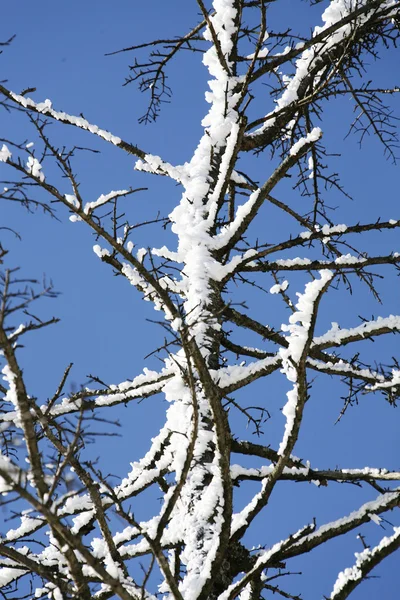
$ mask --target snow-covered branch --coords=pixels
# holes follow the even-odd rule
[[[196,21],[182,36],[135,42],[122,50],[134,56],[126,83],[136,82],[150,101],[140,122],[156,121],[177,80],[176,109],[156,123],[155,143],[166,144],[160,158],[79,116],[54,109],[50,101],[34,101],[34,87],[17,94],[0,83],[0,109],[8,112],[0,150],[0,202],[13,210],[1,212],[0,275],[0,505],[7,519],[0,538],[0,589],[6,600],[20,600],[30,584],[33,596],[47,600],[156,600],[261,600],[270,593],[297,600],[304,594],[306,575],[293,580],[292,558],[322,555],[333,539],[341,553],[356,529],[364,546],[354,566],[339,574],[330,599],[345,599],[379,562],[400,547],[398,519],[400,471],[391,450],[396,430],[396,404],[400,394],[400,358],[393,333],[400,333],[400,318],[393,307],[400,256],[396,249],[400,220],[387,217],[394,212],[388,164],[379,182],[379,202],[363,181],[381,168],[370,144],[361,170],[332,128],[332,110],[341,128],[348,118],[343,97],[354,103],[356,114],[347,126],[362,140],[371,133],[393,159],[397,142],[392,61],[376,75],[368,60],[395,51],[400,39],[400,2],[396,0],[329,0],[315,21],[321,4],[290,10],[278,0],[190,0],[177,21]],[[57,279],[73,268],[74,286],[93,295],[81,301],[79,321],[64,310],[64,321],[46,314],[49,299],[57,296],[51,283],[39,287],[34,277],[54,268],[57,261]],[[47,235],[48,221],[31,224],[40,214],[10,222],[20,206],[33,213],[37,207],[58,218],[56,246]],[[385,523],[388,510],[395,531],[370,548],[364,540],[372,529]],[[125,162],[99,151],[114,146],[135,157],[136,163],[123,175]],[[332,423],[351,409],[355,411],[350,440]],[[134,36],[153,29],[136,23],[152,11],[145,3],[132,19]],[[27,258],[40,273],[21,274],[9,262],[14,255],[17,264]],[[158,328],[144,329],[153,318],[132,299],[134,295],[156,311]],[[196,124],[203,103],[195,97],[206,73],[206,112]],[[330,584],[312,574],[316,593],[327,596]],[[107,445],[116,425],[129,444]],[[81,147],[84,131],[97,141],[95,149]],[[106,352],[107,376],[92,369]],[[67,351],[75,353],[60,368],[61,378],[52,373]],[[85,230],[94,253],[83,262]],[[129,312],[118,332],[113,323],[120,310]],[[135,417],[138,403],[144,401],[145,426]],[[29,77],[34,78],[38,63],[32,46]],[[342,517],[339,509],[351,502],[360,508]],[[132,131],[132,108],[119,129]],[[351,211],[339,198],[354,193]],[[94,28],[87,28],[85,43],[91,44]],[[107,308],[99,320],[100,294]],[[102,340],[92,352],[86,351],[92,340]],[[5,59],[10,41],[0,42]],[[106,278],[118,276],[115,290]],[[373,394],[389,402],[369,402]],[[307,491],[307,505],[296,490]],[[131,368],[147,352],[143,365]],[[372,217],[355,222],[364,211]],[[84,318],[85,328],[72,330]],[[170,69],[178,54],[182,62]]]

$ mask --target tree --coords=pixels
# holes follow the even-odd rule
[[[359,296],[369,311],[372,302],[386,304],[387,286],[394,286],[400,258],[391,245],[400,225],[397,219],[381,219],[381,205],[376,204],[376,221],[356,219],[345,226],[328,205],[347,193],[333,167],[333,149],[324,143],[331,105],[350,98],[356,113],[349,127],[362,141],[371,134],[394,162],[397,141],[391,96],[397,92],[389,71],[383,85],[368,60],[394,54],[399,35],[400,2],[392,0],[330,0],[308,37],[274,27],[279,4],[266,0],[197,0],[192,6],[198,24],[184,35],[123,48],[135,56],[128,82],[137,81],[150,100],[141,122],[154,122],[171,93],[166,77],[172,61],[186,49],[194,61],[200,56],[210,79],[206,100],[210,104],[197,147],[184,164],[174,164],[78,116],[53,108],[51,101],[33,100],[34,88],[15,93],[3,80],[1,105],[11,122],[27,119],[36,144],[15,138],[1,140],[2,202],[15,203],[75,222],[95,232],[97,257],[158,311],[162,335],[156,351],[163,365],[116,385],[96,375],[69,394],[70,364],[47,403],[31,394],[23,365],[22,340],[26,334],[56,323],[56,318],[43,318],[33,305],[43,297],[58,295],[50,282],[41,287],[9,266],[5,241],[0,251],[3,262],[0,332],[3,365],[0,474],[3,507],[19,520],[0,539],[0,580],[4,598],[153,598],[156,593],[179,600],[270,598],[275,593],[285,598],[299,598],[306,582],[290,575],[326,548],[331,562],[333,541],[344,536],[346,547],[359,551],[356,561],[324,583],[324,593],[334,600],[346,599],[380,562],[400,547],[398,517],[400,472],[386,463],[373,468],[360,464],[337,465],[338,447],[343,442],[340,426],[335,429],[337,443],[329,448],[330,466],[318,463],[318,447],[311,458],[294,456],[307,430],[307,415],[318,410],[322,395],[342,396],[341,423],[347,419],[351,407],[375,394],[382,408],[395,407],[400,391],[400,370],[388,334],[399,332],[400,318],[380,309],[381,317],[360,317]],[[97,424],[104,435],[111,431],[107,410],[161,394],[167,401],[164,425],[118,484],[102,468],[90,446]],[[83,152],[98,152],[99,141],[136,158],[137,186],[101,194],[94,202],[84,192],[85,168],[79,173]],[[167,216],[154,215],[157,198],[143,205],[148,215],[138,224],[129,196],[144,198],[143,178],[152,186],[153,174],[177,203]],[[357,504],[338,519],[320,521],[329,492],[335,494],[339,493]],[[285,496],[293,512],[302,508],[302,528],[287,531],[288,516],[270,509]],[[299,486],[309,485],[319,507],[318,520],[296,502]],[[345,327],[329,323],[333,308],[346,298]],[[264,529],[254,531],[259,522],[282,531],[275,544]],[[137,516],[143,494],[152,512],[143,520]],[[145,229],[145,247],[138,247],[139,226]],[[303,11],[320,9],[318,0]],[[358,546],[348,541],[359,532]],[[382,247],[374,239],[383,233]]]

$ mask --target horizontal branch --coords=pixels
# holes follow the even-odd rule
[[[317,348],[321,350],[332,347],[341,347],[349,343],[353,343],[374,337],[391,333],[395,333],[400,331],[400,316],[394,315],[385,318],[379,317],[375,320],[367,321],[356,327],[347,329],[340,329],[336,324],[324,334],[313,339],[312,348]]]
[[[238,266],[245,266],[273,254],[294,248],[299,246],[308,245],[312,242],[318,240],[323,241],[332,238],[336,239],[351,234],[360,234],[369,231],[378,231],[400,229],[400,220],[391,219],[389,221],[351,225],[339,224],[330,226],[326,224],[321,227],[314,227],[310,224],[307,230],[294,237],[268,247],[262,250],[255,252],[250,256],[244,256]],[[305,226],[309,223],[294,211],[290,207],[269,195],[268,200],[295,218]]]
[[[316,482],[325,485],[327,481],[338,482],[347,482],[351,483],[360,482],[365,482],[370,483],[376,481],[400,481],[400,471],[389,471],[386,469],[368,468],[360,469],[337,469],[333,470],[313,469],[309,467],[299,466],[292,460],[293,466],[286,466],[278,479],[284,481],[309,482]],[[265,466],[260,468],[247,468],[234,464],[231,469],[232,477],[233,481],[261,481],[270,475],[273,469],[272,465]],[[271,457],[271,460],[277,460]]]
[[[308,552],[327,541],[353,530],[361,525],[371,521],[371,515],[379,515],[398,506],[400,499],[400,490],[396,489],[395,491],[384,493],[375,500],[365,503],[357,510],[342,518],[323,525],[290,548],[278,557],[283,560]]]
[[[146,382],[146,376],[142,375],[137,376],[132,382],[126,382],[117,386],[112,386],[108,389],[84,389],[69,397],[65,397],[61,402],[51,407],[49,416],[53,418],[64,415],[83,411],[90,411],[100,407],[109,407],[121,404],[126,404],[130,401],[149,397],[157,394],[161,392],[166,381],[174,375],[168,371],[161,374],[154,375],[154,378],[149,378]],[[0,415],[0,421],[7,422],[13,421],[17,415],[11,411]],[[46,405],[41,408],[46,411]]]
[[[272,448],[246,441],[241,441],[233,439],[231,442],[231,452],[246,455],[255,456],[268,459],[272,462],[276,462],[278,460],[279,456],[276,450],[273,450]],[[296,459],[292,457],[288,459],[287,464],[288,467],[296,466],[299,467],[304,467],[300,459]]]
[[[68,114],[62,111],[57,111],[52,108],[52,103],[48,100],[40,103],[36,103],[31,99],[22,95],[19,95],[6,88],[0,83],[0,92],[15,104],[24,109],[53,119],[66,125],[69,125],[88,132],[120,148],[130,155],[136,156],[147,164],[151,172],[169,176],[176,180],[178,178],[173,175],[178,172],[176,168],[164,161],[158,156],[150,154],[141,149],[137,146],[128,142],[113,134],[89,122],[83,117]]]
[[[362,269],[369,266],[383,264],[391,264],[396,265],[400,263],[400,253],[396,252],[389,255],[372,257],[365,258],[365,257],[358,258],[349,254],[341,256],[335,260],[331,261],[327,261],[311,260],[307,258],[281,259],[269,262],[253,264],[248,264],[237,269],[238,272],[267,272],[290,271],[307,271],[327,269],[340,272],[345,271],[352,271]]]

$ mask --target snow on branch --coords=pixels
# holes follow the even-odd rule
[[[400,253],[394,252],[388,255],[365,257],[357,257],[350,254],[342,255],[332,261],[314,260],[307,258],[296,257],[296,258],[279,259],[275,261],[263,262],[256,262],[253,256],[251,263],[243,266],[238,270],[248,272],[306,271],[326,269],[340,271],[347,269],[351,270],[364,268],[369,266],[387,264],[398,265],[400,262]]]
[[[399,548],[400,548],[400,527],[394,527],[394,533],[390,536],[386,536],[381,540],[379,544],[372,548],[366,548],[362,553],[355,553],[356,558],[356,562],[354,566],[346,569],[339,574],[332,591],[331,595],[329,596],[330,600],[343,600],[348,597],[351,592],[358,586],[371,570],[387,556]]]
[[[339,346],[345,343],[354,342],[371,337],[388,333],[400,331],[400,316],[396,315],[391,315],[388,317],[379,317],[375,320],[367,321],[356,327],[347,329],[341,329],[337,323],[332,323],[332,328],[324,334],[314,338],[312,346],[316,346],[321,349],[328,348],[334,346]]]
[[[179,183],[183,183],[190,178],[190,170],[187,169],[187,165],[179,166],[174,166],[169,163],[164,161],[159,157],[155,155],[146,154],[143,158],[136,161],[134,170],[155,174],[167,176]]]
[[[286,174],[313,145],[321,137],[322,133],[320,129],[315,128],[307,138],[303,139],[294,152],[285,157],[266,182],[259,188],[252,192],[247,201],[238,207],[233,221],[228,225],[223,228],[216,238],[213,246],[221,252],[228,247],[233,247],[245,232],[257,214],[264,201]]]
[[[300,555],[304,552],[308,552],[325,541],[353,530],[362,524],[370,521],[372,515],[378,515],[396,506],[400,499],[400,492],[398,487],[394,490],[380,495],[376,500],[370,501],[364,504],[357,510],[352,512],[348,515],[326,524],[322,525],[313,532],[309,534],[299,541],[290,549],[286,553],[287,557]]]
[[[253,576],[266,568],[271,563],[273,564],[276,556],[287,548],[294,544],[308,533],[314,529],[314,525],[308,525],[299,530],[288,538],[277,543],[269,549],[262,551],[257,559],[253,568],[248,572],[237,582],[233,584],[219,596],[218,600],[233,600],[247,584],[252,580]]]
[[[167,162],[164,170],[162,167],[163,162],[160,158],[144,152],[136,146],[126,142],[119,137],[91,123],[81,116],[78,117],[62,111],[57,111],[52,108],[52,102],[48,99],[42,102],[37,103],[28,97],[14,93],[0,84],[0,92],[10,100],[19,106],[26,109],[37,113],[41,115],[50,117],[55,120],[87,131],[122,149],[128,153],[138,156],[143,161],[149,161],[149,168],[153,168],[154,162],[157,162],[157,170],[163,174],[172,175],[172,168]],[[5,150],[6,146],[3,146],[2,150],[3,154],[0,155],[4,161],[11,157],[11,153],[9,157]]]
[[[327,332],[326,319],[353,322],[360,309],[354,300],[365,285],[369,295],[365,302],[380,301],[380,277],[388,287],[400,265],[400,255],[388,243],[380,255],[367,236],[399,231],[400,219],[378,220],[364,224],[347,225],[335,196],[344,191],[337,174],[329,169],[332,157],[331,136],[322,140],[325,104],[347,93],[368,123],[365,130],[384,140],[391,111],[370,106],[399,88],[377,88],[359,81],[364,68],[363,54],[380,56],[382,48],[397,44],[400,3],[394,0],[332,0],[325,5],[320,27],[310,22],[308,39],[287,25],[285,32],[273,25],[279,2],[228,0],[196,0],[191,8],[200,20],[185,36],[138,44],[126,50],[151,54],[134,60],[132,70],[140,85],[155,85],[146,119],[157,116],[162,95],[168,92],[164,69],[181,49],[209,75],[205,99],[208,105],[197,141],[183,140],[179,151],[195,148],[177,164],[168,162],[79,117],[55,110],[49,100],[40,103],[0,85],[0,107],[27,118],[37,135],[36,144],[0,138],[0,168],[15,175],[4,180],[0,199],[31,208],[54,204],[73,221],[80,221],[95,237],[93,250],[104,266],[125,281],[124,294],[138,293],[159,312],[162,335],[153,353],[162,366],[115,385],[94,376],[68,394],[70,364],[51,393],[48,368],[28,391],[32,373],[22,365],[21,335],[57,321],[31,313],[33,280],[24,280],[9,270],[0,275],[0,356],[3,380],[0,384],[0,489],[5,507],[15,500],[16,521],[3,532],[0,542],[0,582],[9,598],[32,575],[35,596],[42,599],[153,600],[161,594],[167,600],[257,600],[270,592],[297,599],[280,587],[281,577],[292,574],[289,561],[363,525],[374,528],[382,513],[399,507],[400,489],[391,489],[400,478],[397,467],[363,467],[348,457],[351,468],[337,468],[337,447],[326,448],[326,469],[315,463],[318,452],[300,459],[293,455],[302,431],[304,410],[313,410],[311,376],[324,380],[334,376],[345,386],[344,411],[358,393],[381,392],[393,406],[400,393],[399,358],[384,355],[346,357],[344,345],[400,331],[400,316],[375,317],[343,330],[334,322]],[[311,483],[310,492],[320,496],[315,522],[319,521],[325,498],[337,506],[335,493],[374,488],[380,495],[350,514],[318,527],[313,523],[290,535],[274,500],[297,482]],[[88,149],[52,141],[50,119],[90,133],[138,158],[128,182],[115,179],[119,170],[108,169],[105,194],[84,196],[92,186],[79,156]],[[108,408],[132,403],[124,418],[134,444],[141,426],[131,414],[136,402],[149,397],[147,418],[153,428],[162,410],[164,419],[143,449],[138,448],[110,475],[105,475],[88,442],[97,439],[97,421],[109,436]],[[386,555],[400,546],[400,527],[392,535],[356,556],[356,565],[340,574],[330,598],[340,600]],[[154,180],[149,174],[160,175],[152,200],[137,209],[121,199],[138,190],[130,178]],[[251,526],[264,514],[282,530],[275,545],[267,528]],[[187,133],[184,119],[197,104],[186,101],[176,126],[176,139]],[[122,333],[123,339],[137,338],[136,319],[142,318],[134,307],[130,324]],[[297,494],[284,495],[290,509],[300,509]],[[320,316],[319,304],[325,293],[333,295]],[[165,176],[180,185],[162,188]],[[50,199],[48,205],[35,199],[40,192]],[[244,426],[255,428],[257,444]],[[31,321],[13,320],[22,311]],[[0,261],[7,260],[5,250],[0,246]],[[248,151],[261,155],[256,161]]]
[[[291,480],[301,482],[313,482],[319,485],[327,485],[327,481],[337,482],[380,481],[400,481],[400,471],[390,471],[383,469],[368,467],[361,469],[338,469],[334,470],[318,469],[311,469],[308,463],[306,467],[298,466],[292,466],[284,468],[280,477],[281,480]],[[241,481],[252,480],[256,481],[263,480],[273,471],[273,465],[268,465],[257,468],[246,468],[236,464],[231,466],[232,481]],[[237,520],[237,514],[234,519]]]
[[[400,390],[400,369],[392,369],[392,378],[387,381],[380,381],[370,385],[366,387],[366,391],[373,391],[382,390],[399,387]]]
[[[43,182],[45,179],[44,173],[42,171],[42,166],[38,160],[34,157],[30,155],[27,162],[26,168],[27,172],[31,174],[40,181]]]
[[[389,0],[384,0],[369,8],[367,0],[356,2],[349,0],[332,0],[322,15],[323,26],[315,26],[312,38],[306,43],[293,50],[288,47],[286,52],[274,62],[276,66],[291,59],[291,55],[295,56],[301,53],[295,64],[295,73],[290,77],[286,77],[285,88],[282,94],[277,100],[275,109],[266,115],[263,125],[249,134],[249,138],[258,136],[274,125],[278,114],[292,106],[296,110],[298,103],[307,101],[299,92],[304,89],[304,82],[317,70],[322,72],[327,60],[331,63],[331,57],[335,47],[339,47],[349,39],[357,28],[367,25],[369,20],[379,19],[381,12],[383,18],[390,18],[390,11],[392,7],[394,15],[399,3]],[[321,75],[314,75],[318,86]],[[293,127],[296,120],[292,119],[289,126]],[[255,78],[265,70],[261,68],[259,74],[254,74]],[[272,63],[274,57],[270,56],[268,60]],[[315,90],[311,97],[316,96],[317,92]]]
[[[310,357],[307,360],[307,366],[315,370],[327,373],[328,374],[337,375],[361,380],[370,384],[385,383],[386,379],[384,375],[372,369],[367,368],[350,363],[342,359],[337,359],[334,361],[320,361]]]
[[[26,109],[36,112],[45,116],[49,116],[59,121],[64,122],[82,129],[87,130],[91,133],[96,135],[117,146],[121,144],[121,138],[117,137],[95,125],[90,124],[87,120],[82,117],[78,117],[62,112],[57,111],[52,108],[52,102],[48,99],[38,104],[28,97],[16,94],[14,92],[7,90],[4,86],[0,85],[0,92],[20,106]]]
[[[277,454],[284,455],[295,430],[298,426],[297,420],[300,416],[299,400],[303,405],[306,398],[301,398],[299,394],[300,388],[299,369],[303,368],[312,339],[319,300],[334,276],[331,271],[322,271],[319,278],[307,284],[303,294],[298,294],[299,299],[296,305],[296,311],[290,316],[288,325],[282,325],[282,330],[287,333],[288,348],[280,349],[279,353],[282,359],[282,371],[289,381],[293,382],[293,388],[287,394],[288,400],[282,411],[286,419],[285,431]]]
[[[0,162],[6,162],[13,157],[12,156],[12,155],[8,148],[4,143],[0,151]]]
[[[132,190],[120,190],[118,191],[112,191],[107,194],[103,194],[95,201],[86,203],[83,209],[85,214],[89,214],[98,207],[102,206],[112,200],[116,199],[116,198],[125,196],[132,192]]]
[[[290,149],[289,154],[292,156],[296,156],[304,146],[308,145],[311,143],[316,143],[322,136],[322,132],[319,127],[315,127],[313,130],[304,137],[299,139]]]
[[[149,397],[161,392],[167,380],[173,376],[172,370],[164,369],[159,373],[146,369],[144,374],[139,375],[131,381],[127,381],[117,385],[111,384],[108,389],[94,389],[86,388],[69,397],[62,398],[61,400],[50,407],[50,415],[55,417],[82,411],[89,411],[99,407],[113,406],[131,401],[131,400]],[[0,415],[0,421],[5,423],[13,421],[18,417],[16,411],[10,411]],[[10,377],[8,367],[3,367],[3,374],[8,378]],[[4,400],[9,401],[15,406],[11,392]],[[48,408],[47,405],[41,405],[41,411],[46,412]]]

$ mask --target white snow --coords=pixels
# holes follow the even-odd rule
[[[394,331],[400,331],[400,316],[395,315],[391,315],[388,317],[379,317],[375,320],[367,321],[356,327],[347,329],[341,329],[337,323],[332,323],[332,328],[324,334],[313,339],[313,345],[330,344],[335,345],[339,345],[345,340],[354,337],[363,336],[377,332],[381,329],[390,329]]]
[[[6,162],[12,158],[12,155],[8,148],[4,143],[0,151],[0,162]]]
[[[83,210],[85,214],[90,214],[95,209],[105,204],[111,200],[120,196],[123,196],[129,193],[129,190],[125,190],[113,191],[105,195],[102,194],[96,201],[86,203]]]
[[[400,536],[400,527],[394,527],[394,533],[390,536],[385,536],[378,545],[372,548],[366,548],[360,553],[355,553],[356,561],[354,567],[346,568],[344,571],[340,572],[334,585],[333,590],[330,596],[330,600],[334,600],[343,590],[349,582],[361,580],[363,577],[363,567],[368,565],[368,563],[379,553],[393,543],[397,541]]]
[[[378,514],[387,510],[388,506],[392,505],[394,501],[400,501],[400,490],[398,487],[396,490],[382,494],[375,500],[367,502],[357,510],[344,517],[323,525],[314,532],[308,535],[295,545],[299,545],[303,543],[311,545],[313,541],[325,536],[334,531],[342,529],[353,524],[360,524],[366,520],[364,519],[371,519],[371,514]]]
[[[8,364],[5,364],[1,371],[3,375],[3,380],[8,384],[8,388],[7,392],[4,397],[4,402],[10,402],[13,406],[15,410],[15,414],[14,421],[17,427],[22,427],[21,418],[18,400],[18,396],[16,384],[15,380],[16,376]]]
[[[169,163],[162,160],[159,156],[148,154],[147,153],[143,159],[138,159],[135,164],[134,170],[157,174],[167,175],[179,183],[182,183],[189,178],[188,165],[174,166]]]
[[[367,259],[363,257],[359,258],[355,257],[349,253],[341,256],[336,259],[335,258],[335,263],[339,265],[353,265],[365,263]]]
[[[323,65],[322,58],[325,54],[330,52],[333,46],[339,43],[348,37],[353,33],[354,24],[349,23],[340,27],[334,32],[320,42],[315,43],[310,47],[305,49],[295,63],[295,72],[292,76],[283,75],[286,82],[286,86],[283,92],[276,102],[276,106],[274,110],[267,114],[264,124],[258,129],[253,131],[251,135],[257,135],[273,125],[275,121],[274,115],[298,100],[298,92],[300,85],[311,69],[316,65],[319,59]],[[323,31],[339,22],[344,17],[354,10],[354,4],[353,0],[331,0],[331,1],[322,15],[323,26],[315,26],[313,33],[314,37],[322,33]],[[369,18],[369,13],[367,12],[358,18],[358,24],[361,24]],[[283,55],[288,53],[293,49],[288,46],[284,52],[275,54],[275,56]],[[361,0],[361,4],[365,3],[368,0]],[[390,0],[384,4],[390,5]],[[318,85],[318,76],[315,82]],[[299,49],[303,48],[300,44]]]
[[[367,386],[366,389],[370,391],[375,391],[381,389],[388,389],[388,388],[400,386],[400,370],[396,369],[392,369],[392,377],[391,379],[387,381],[377,382],[376,384]]]
[[[51,101],[47,99],[41,103],[37,103],[28,97],[19,95],[12,92],[10,94],[13,99],[21,106],[34,109],[42,114],[51,116],[52,118],[66,122],[88,131],[118,146],[121,142],[121,138],[117,137],[106,131],[100,128],[96,125],[90,124],[87,120],[82,117],[77,117],[63,112],[55,111],[52,107]]]
[[[303,355],[304,350],[309,339],[309,331],[315,308],[315,303],[324,287],[330,282],[334,275],[330,270],[319,271],[320,278],[308,283],[303,294],[298,294],[299,301],[296,305],[296,311],[290,316],[288,325],[282,324],[282,330],[289,333],[287,337],[288,343],[288,347],[279,349],[279,354],[282,360],[282,367],[281,372],[285,374],[288,380],[294,384],[291,390],[287,392],[287,402],[282,411],[283,414],[286,418],[285,430],[278,450],[278,454],[284,454],[293,429],[295,424],[298,401],[298,376],[296,367],[299,363]]]
[[[105,256],[110,256],[110,251],[107,249],[101,248],[101,246],[97,244],[93,246],[93,250],[96,255],[100,258],[102,258]]]
[[[288,287],[289,286],[289,282],[286,280],[280,284],[276,284],[270,288],[269,292],[272,294],[279,294],[280,292],[284,292]]]
[[[136,169],[170,177],[181,185],[181,200],[169,215],[177,246],[136,249],[133,241],[119,238],[132,256],[122,266],[122,273],[158,310],[162,310],[173,331],[180,333],[183,325],[187,326],[205,361],[209,358],[211,333],[221,330],[221,322],[209,309],[215,282],[224,281],[240,264],[248,263],[256,254],[255,250],[233,252],[222,265],[215,257],[215,251],[224,247],[259,201],[261,190],[253,191],[237,209],[233,221],[216,234],[210,234],[229,179],[243,184],[249,182],[232,168],[243,123],[239,108],[241,77],[233,75],[229,57],[236,32],[234,0],[213,0],[210,16],[223,56],[223,61],[212,43],[202,58],[210,78],[206,99],[210,106],[202,122],[204,132],[190,161],[176,167],[151,154],[136,162]],[[118,498],[125,502],[168,473],[169,491],[164,495],[159,514],[135,526],[129,525],[113,534],[115,544],[126,544],[121,549],[122,557],[133,557],[149,550],[148,536],[156,536],[160,521],[178,484],[182,487],[160,540],[165,549],[184,542],[181,558],[183,566],[179,589],[185,600],[198,600],[210,575],[219,548],[221,532],[230,525],[224,521],[224,463],[210,397],[203,388],[194,365],[190,364],[194,375],[193,390],[187,382],[189,367],[185,353],[181,350],[165,359],[165,368],[158,373],[146,371],[133,380],[110,386],[106,391],[83,389],[91,407],[110,406],[162,391],[168,404],[165,424],[153,439],[151,447],[143,458],[131,463],[129,474],[114,488]],[[226,392],[240,387],[250,380],[280,368],[291,385],[283,411],[286,421],[278,453],[291,455],[290,440],[299,411],[298,368],[310,341],[312,322],[320,294],[335,275],[326,268],[299,294],[294,313],[282,327],[288,346],[272,356],[245,364],[229,364],[209,371],[211,378]],[[76,536],[95,516],[95,508],[88,492],[73,492],[59,500],[58,511]],[[225,600],[232,594],[240,594],[241,600],[250,600],[249,577],[258,569],[268,565],[285,544],[302,544],[301,529],[297,534],[259,553],[254,568],[246,575],[241,575],[219,598]],[[14,95],[19,104],[86,130],[116,145],[121,145],[121,139],[81,118],[55,111],[49,100],[38,104],[26,97]],[[297,61],[294,77],[286,77],[286,87],[272,114],[297,99],[298,88],[315,59],[315,51],[329,52],[328,44],[305,50]],[[261,490],[232,520],[232,534],[245,524],[267,487],[273,464],[250,470],[233,464],[230,473],[233,480],[247,476],[262,478]],[[333,343],[355,335],[372,333],[382,327],[398,330],[400,317],[389,316],[344,331],[335,325],[324,335],[314,338],[313,345]],[[348,517],[326,525],[307,537],[309,541],[355,520],[369,519],[379,524],[379,515],[400,493],[394,492],[383,496]],[[137,598],[142,594],[133,583],[126,580],[103,538],[96,537],[90,541],[93,554],[102,562],[108,572]],[[142,264],[147,253],[154,257],[182,264],[180,277],[176,279],[166,274],[151,285],[145,276]],[[400,384],[400,374],[395,370],[389,383],[383,376],[347,363],[325,363],[307,358],[307,364],[325,371],[366,374],[383,386]],[[13,408],[2,420],[20,425],[15,376],[6,366],[2,371],[7,385],[5,400]],[[61,574],[68,573],[68,566],[56,542],[50,534],[48,547],[39,555],[44,564],[58,564]],[[42,520],[23,514],[19,528],[7,532],[8,539],[13,540],[41,528]],[[51,407],[52,417],[79,411],[86,403],[79,397],[75,400],[63,397]],[[87,216],[115,198],[128,194],[130,190],[122,189],[104,194],[84,205],[83,211]],[[337,21],[350,2],[334,0],[323,16],[324,27],[315,29],[315,34]],[[339,235],[347,231],[346,225],[326,225],[299,234],[301,239]],[[289,155],[295,157],[322,136],[321,130],[317,127],[293,144]],[[277,259],[275,264],[286,268],[310,265],[310,258]],[[165,307],[160,289],[179,295],[179,311]],[[26,170],[43,183],[42,165],[30,154]],[[0,467],[12,477],[22,476],[9,459],[0,455]],[[38,587],[38,594],[60,599],[61,592],[54,586]],[[348,254],[336,260],[336,264],[353,265],[366,261]],[[64,198],[70,209],[83,209],[75,195],[67,194]],[[284,474],[309,474],[308,462],[306,467],[285,468]],[[111,255],[111,251],[96,244],[92,249],[100,259]],[[285,292],[288,280],[270,287],[270,294]],[[358,471],[376,477],[385,475],[382,470],[367,468]],[[101,487],[104,509],[111,508],[112,501]],[[336,32],[335,43],[349,34],[345,27]],[[12,155],[3,144],[0,160],[7,161]],[[164,579],[159,590],[171,599],[171,593]],[[189,448],[193,450],[189,473],[185,472]],[[0,492],[7,493],[10,485],[0,478]],[[172,551],[164,555],[173,569],[175,559]],[[204,40],[211,41],[211,31],[206,26]],[[257,58],[266,58],[269,49],[263,48]],[[310,156],[308,166],[312,175],[315,164]],[[83,565],[84,573],[94,576],[90,567]],[[0,577],[6,582],[8,565]],[[104,585],[97,594],[110,590]],[[274,121],[269,118],[263,128]],[[71,220],[80,220],[74,213]],[[302,41],[295,48],[302,49]],[[85,560],[77,553],[78,560]]]
[[[298,140],[290,149],[290,155],[293,156],[297,155],[305,145],[309,145],[310,143],[314,143],[318,141],[322,136],[322,132],[319,127],[315,127],[313,130],[304,137]]]
[[[268,48],[262,48],[257,54],[257,59],[260,59],[265,58],[268,56],[269,50]],[[254,59],[255,55],[255,53],[252,53],[248,55],[247,54],[246,59],[250,60]]]
[[[298,265],[302,265],[302,266],[311,264],[311,260],[307,258],[303,258],[297,257],[293,259],[279,259],[274,262],[279,266],[286,267],[290,267]]]
[[[379,515],[373,514],[368,515],[370,516],[371,521],[373,521],[376,525],[380,526],[382,519]]]
[[[323,226],[321,230],[323,234],[323,235],[328,236],[335,234],[345,233],[348,228],[346,224],[340,224],[332,226],[325,224]]]

